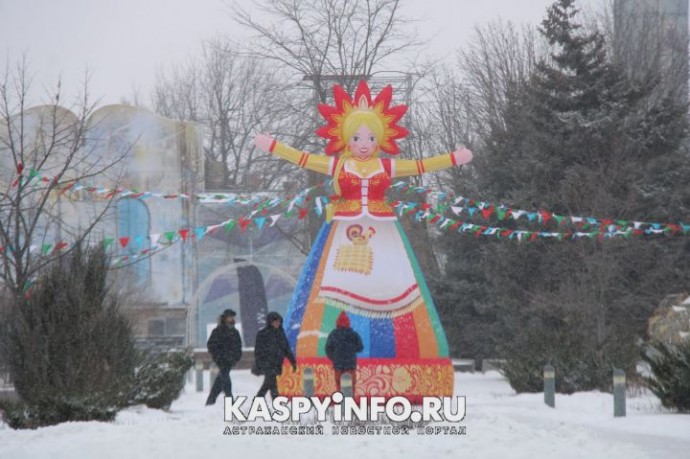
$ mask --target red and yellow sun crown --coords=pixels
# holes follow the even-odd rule
[[[385,86],[372,102],[370,89],[364,79],[359,83],[352,100],[342,87],[336,84],[333,88],[335,106],[324,104],[318,104],[318,110],[328,123],[316,130],[316,134],[330,141],[325,150],[326,154],[333,155],[339,153],[348,145],[343,136],[343,126],[345,121],[351,114],[361,110],[370,110],[380,119],[384,128],[384,137],[379,145],[381,150],[392,155],[396,155],[400,152],[396,140],[406,137],[409,132],[404,128],[396,124],[407,111],[407,105],[403,104],[391,107],[392,91],[392,85]]]

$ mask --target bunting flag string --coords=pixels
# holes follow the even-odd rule
[[[142,257],[150,255],[177,242],[185,242],[191,239],[202,240],[205,235],[221,229],[229,232],[236,228],[243,232],[254,225],[260,230],[275,226],[280,219],[293,218],[304,219],[311,210],[318,213],[316,201],[311,195],[317,189],[322,188],[325,184],[320,184],[314,187],[308,188],[289,199],[281,199],[279,203],[273,198],[269,201],[264,201],[262,205],[258,205],[247,214],[238,218],[231,218],[216,224],[191,228],[184,228],[145,235],[115,237],[109,236],[103,239],[104,249],[116,252],[127,249],[130,253],[118,255],[111,259],[114,264],[126,261],[132,261]],[[54,255],[73,245],[65,241],[52,242],[45,242],[40,245],[33,245],[28,249],[33,253],[38,253],[42,256]],[[328,198],[324,196],[318,198],[319,203],[328,202]],[[11,251],[11,248],[0,246],[0,254],[5,250]],[[144,242],[148,242],[149,248],[144,248]]]
[[[194,194],[178,193],[166,193],[147,191],[142,191],[120,187],[111,188],[90,185],[73,180],[67,180],[62,183],[57,183],[56,177],[45,176],[33,168],[26,177],[24,184],[56,184],[56,190],[63,194],[68,194],[73,197],[79,192],[102,196],[103,199],[120,198],[127,198],[144,200],[157,198],[170,200],[174,199],[189,200],[193,199],[201,203],[224,203],[229,205],[250,206],[261,208],[272,208],[284,202],[290,202],[302,196],[306,196],[325,188],[327,182],[323,182],[302,191],[296,195],[288,197],[276,197],[269,192],[259,193],[253,195],[232,193],[198,193]],[[15,188],[23,180],[24,175],[20,174],[13,184]]]
[[[533,241],[541,239],[560,240],[595,239],[602,241],[618,237],[623,238],[686,235],[690,234],[690,227],[683,225],[676,231],[670,228],[624,229],[599,228],[592,231],[534,231],[476,224],[448,217],[434,211],[425,204],[388,201],[400,217],[414,213],[414,222],[427,222],[442,231],[501,239],[521,241]],[[280,219],[298,218],[303,219],[312,211],[321,217],[319,202],[323,205],[329,203],[329,197],[320,196],[311,203],[307,202],[306,206],[293,204],[286,212],[266,215],[267,208],[262,212],[255,211],[238,219],[231,219],[215,224],[193,228],[185,228],[142,236],[130,237],[106,237],[103,241],[104,249],[111,249],[115,252],[127,249],[131,252],[112,257],[113,264],[135,261],[140,258],[150,256],[178,242],[187,242],[192,239],[201,241],[206,235],[222,228],[227,232],[238,228],[242,233],[254,225],[259,230],[274,226]],[[71,246],[63,240],[56,243],[44,243],[40,245],[31,246],[30,250],[43,256],[53,255]],[[148,240],[149,248],[143,248],[144,240]],[[11,249],[0,246],[0,252]]]
[[[586,238],[602,240],[621,237],[689,235],[690,225],[641,222],[575,217],[566,217],[545,211],[532,212],[484,202],[420,187],[413,187],[403,182],[398,182],[391,186],[399,191],[410,193],[433,194],[436,204],[388,200],[399,216],[414,214],[414,221],[419,222],[425,221],[443,231],[473,234],[476,238],[481,236],[521,241],[532,241],[540,239],[573,240]],[[238,218],[231,218],[217,224],[173,230],[132,237],[107,237],[103,240],[104,248],[118,252],[127,249],[129,253],[120,254],[111,259],[115,264],[131,261],[154,254],[176,242],[186,242],[192,239],[202,240],[205,235],[222,228],[228,233],[237,228],[242,232],[254,226],[259,230],[275,226],[279,220],[293,218],[304,219],[311,211],[321,218],[325,215],[324,208],[332,199],[326,195],[314,196],[315,192],[325,188],[326,181],[288,198],[266,196],[255,200],[251,197],[239,198],[235,194],[233,204],[252,204],[252,210]],[[500,221],[525,219],[543,225],[550,221],[557,222],[558,231],[536,231],[477,224],[449,217],[449,210],[456,216],[479,216],[486,220],[494,216]],[[30,250],[43,256],[53,255],[66,249],[72,245],[64,240],[32,246]],[[128,194],[131,190],[111,189],[102,191],[98,188],[95,192],[118,193],[135,198],[143,198],[147,193]],[[77,187],[68,185],[64,187],[71,191]],[[0,246],[0,253],[11,248]],[[569,228],[566,223],[573,223],[576,228]]]
[[[690,225],[682,223],[660,223],[619,219],[607,219],[590,217],[570,216],[565,216],[546,210],[530,211],[493,203],[481,201],[434,190],[427,187],[414,187],[405,182],[396,182],[391,187],[401,192],[421,194],[434,197],[437,202],[435,205],[423,204],[428,209],[433,209],[438,213],[444,213],[450,209],[456,216],[479,217],[485,220],[490,220],[493,216],[499,221],[524,221],[545,227],[554,225],[558,228],[567,228],[572,225],[575,229],[566,231],[566,233],[627,233],[632,231],[634,236],[670,233],[674,234],[679,233],[686,234],[690,229]],[[407,207],[418,205],[418,202],[405,203]]]
[[[507,239],[521,241],[534,241],[540,239],[552,239],[561,241],[582,239],[586,238],[598,240],[602,242],[606,239],[621,237],[625,239],[643,236],[651,237],[658,236],[665,236],[688,235],[690,227],[684,225],[677,230],[669,228],[661,229],[654,228],[640,229],[629,228],[625,229],[599,228],[592,231],[577,231],[573,230],[561,231],[533,231],[475,224],[446,217],[430,210],[422,210],[415,206],[408,206],[401,202],[396,208],[400,215],[415,213],[414,218],[416,222],[426,221],[441,230],[452,231],[459,233],[470,233],[478,237],[482,236],[500,239]]]
[[[539,238],[551,238],[559,240],[568,240],[584,238],[596,238],[600,240],[616,237],[629,238],[635,236],[686,235],[690,234],[690,225],[669,225],[662,227],[635,228],[631,227],[624,228],[613,225],[595,228],[590,231],[567,229],[563,231],[534,231],[475,224],[450,218],[436,211],[431,205],[424,203],[389,201],[399,216],[414,214],[414,221],[419,222],[425,221],[435,225],[444,230],[452,229],[461,232],[471,232],[480,235],[521,240],[535,240]]]
[[[590,233],[599,232],[612,233],[633,231],[634,235],[672,233],[687,233],[690,226],[683,223],[663,223],[562,215],[546,210],[530,211],[495,203],[487,202],[435,190],[429,187],[416,187],[399,180],[390,187],[400,192],[422,194],[433,198],[435,205],[425,204],[430,209],[442,214],[449,210],[459,217],[478,217],[488,221],[493,217],[500,222],[515,220],[539,225],[545,228],[570,228],[565,233]],[[251,195],[231,193],[199,193],[191,195],[183,193],[163,193],[128,189],[120,187],[112,188],[91,186],[75,181],[67,181],[56,186],[60,192],[74,194],[80,191],[103,196],[106,200],[115,197],[147,200],[152,198],[169,199],[193,199],[201,203],[224,203],[231,206],[250,206],[260,211],[273,208],[287,202],[290,209],[317,191],[325,190],[330,180],[308,188],[293,196],[279,197],[264,193]],[[26,175],[23,167],[14,182],[15,186],[23,180],[27,183],[47,183],[56,182],[55,177],[45,176],[33,168]],[[323,215],[323,206],[328,203],[326,197],[314,198],[317,216]],[[418,203],[410,202],[406,206],[412,206]]]

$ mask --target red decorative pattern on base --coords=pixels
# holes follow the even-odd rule
[[[424,396],[453,396],[454,378],[453,367],[450,359],[380,359],[358,358],[356,383],[354,393],[355,397],[366,397],[379,396],[387,399],[396,396],[404,396],[414,403],[420,403]],[[314,395],[320,397],[331,396],[336,390],[334,371],[331,362],[326,358],[297,358],[297,371],[293,372],[289,364],[285,365],[283,373],[278,379],[278,386],[280,394],[288,397],[304,395],[302,375],[307,366],[314,370]]]

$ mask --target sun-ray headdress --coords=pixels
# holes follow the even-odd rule
[[[343,127],[347,118],[355,112],[367,110],[373,112],[380,120],[384,128],[384,138],[378,143],[381,150],[392,155],[397,155],[399,150],[396,140],[404,138],[409,133],[406,129],[396,124],[407,111],[407,105],[402,104],[391,107],[392,91],[392,85],[386,85],[372,102],[370,89],[366,81],[362,80],[358,85],[353,98],[339,85],[334,85],[333,90],[335,105],[319,104],[317,109],[328,123],[315,131],[317,135],[329,140],[325,153],[329,155],[335,155],[344,150],[347,144],[343,134]]]

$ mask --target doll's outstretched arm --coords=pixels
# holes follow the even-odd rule
[[[335,158],[322,155],[311,154],[300,151],[280,142],[268,135],[264,134],[257,134],[255,138],[255,143],[258,148],[288,161],[300,167],[320,173],[329,175],[333,175],[336,163]]]
[[[469,163],[472,159],[473,155],[471,151],[465,148],[461,148],[451,153],[445,154],[419,160],[393,160],[392,177],[400,177],[416,175],[420,175],[427,172],[432,172]]]

